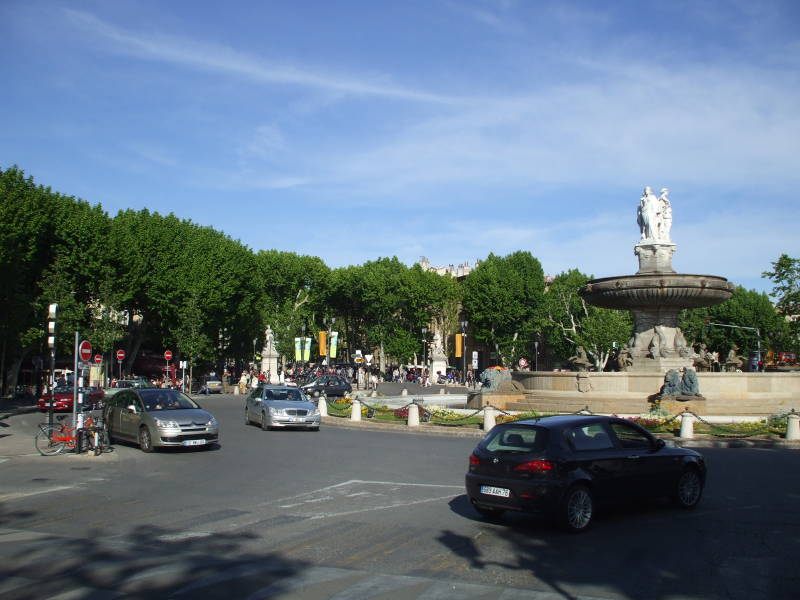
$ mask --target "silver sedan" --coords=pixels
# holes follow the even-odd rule
[[[259,386],[247,397],[245,405],[245,424],[258,423],[264,431],[273,428],[305,428],[314,431],[319,431],[321,419],[317,405],[313,402],[298,388],[286,386]]]

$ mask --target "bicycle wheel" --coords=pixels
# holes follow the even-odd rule
[[[47,456],[54,455],[62,452],[66,444],[63,440],[56,439],[62,435],[61,426],[55,424],[51,425],[47,424],[39,425],[39,429],[35,437],[35,445],[40,454]]]

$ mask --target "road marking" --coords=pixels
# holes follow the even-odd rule
[[[24,492],[15,492],[13,493],[0,495],[0,501],[16,500],[17,499],[41,494],[54,492],[72,489],[78,487],[79,483],[74,485],[66,486],[58,486],[39,490]]]

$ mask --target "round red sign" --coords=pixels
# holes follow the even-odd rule
[[[79,356],[82,361],[87,361],[91,360],[92,356],[92,351],[91,344],[85,340],[80,343],[79,348]]]
[[[124,350],[121,349],[116,351],[116,357],[118,361],[122,361],[124,360],[126,355]]]
[[[97,353],[94,357],[94,360],[95,364],[101,364],[102,362],[102,355],[98,354]]]
[[[164,356],[165,360],[169,361],[172,359],[173,355],[171,350],[167,350],[164,352]]]

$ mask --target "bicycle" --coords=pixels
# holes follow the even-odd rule
[[[112,450],[107,430],[101,418],[94,418],[90,415],[85,419],[83,428],[77,428],[68,423],[61,422],[52,424],[46,423],[40,424],[35,439],[35,445],[40,454],[44,456],[50,456],[60,454],[66,449],[84,451],[93,451],[96,456],[103,452]],[[58,420],[63,421],[67,417],[59,415]]]

